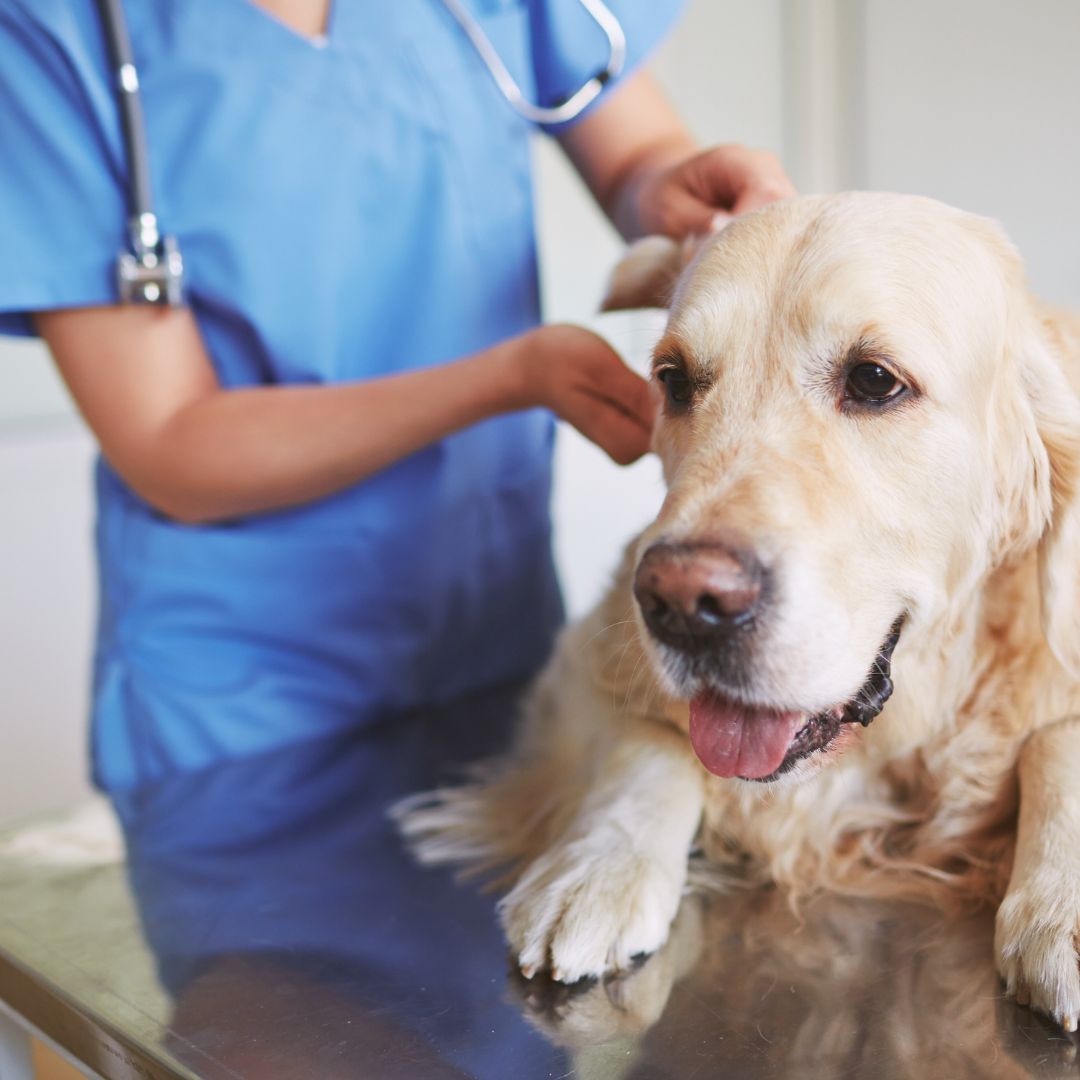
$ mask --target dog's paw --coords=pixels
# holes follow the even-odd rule
[[[1069,1032],[1076,1032],[1080,1013],[1080,963],[1077,952],[1080,935],[1080,905],[1073,889],[1058,889],[1055,884],[1036,881],[1006,894],[996,916],[995,951],[998,969],[1008,992],[1018,1003],[1047,1014]]]
[[[523,974],[528,978],[546,968],[555,980],[566,983],[631,969],[635,958],[655,952],[666,940],[679,904],[686,875],[685,859],[658,858],[633,849],[624,835],[600,834],[560,844],[533,863],[499,907],[506,935]]]
[[[704,940],[704,912],[700,896],[690,895],[683,899],[666,942],[656,953],[625,971],[571,985],[556,982],[542,975],[529,979],[519,976],[511,978],[510,986],[528,1020],[553,1043],[574,1050],[623,1039],[637,1038],[650,1028],[662,1015],[674,985],[692,970],[700,957]]]

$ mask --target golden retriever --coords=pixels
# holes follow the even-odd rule
[[[851,894],[997,903],[996,962],[1009,992],[1075,1030],[1080,1009],[1080,376],[1080,324],[1031,298],[1020,260],[995,224],[922,197],[853,193],[782,201],[736,221],[703,245],[684,270],[679,246],[654,239],[632,253],[613,283],[615,303],[650,302],[676,276],[667,329],[654,354],[653,377],[660,408],[653,443],[663,463],[668,493],[656,520],[629,548],[606,598],[589,617],[569,627],[531,696],[517,750],[461,788],[440,791],[404,813],[403,826],[424,859],[508,866],[513,887],[500,906],[504,928],[521,970],[569,982],[622,969],[663,944],[687,883],[687,852],[702,847],[721,878],[776,881],[795,899],[825,888]]]

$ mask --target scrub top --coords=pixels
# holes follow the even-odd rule
[[[304,39],[248,0],[125,0],[142,90],[155,198],[163,229],[179,238],[185,261],[187,298],[223,386],[332,383],[442,364],[536,325],[539,309],[529,152],[530,128],[506,103],[468,40],[439,0],[333,0],[325,38]],[[562,612],[549,544],[551,416],[537,409],[493,419],[451,436],[335,496],[294,509],[208,526],[177,525],[140,499],[103,459],[97,468],[100,609],[93,693],[92,747],[96,781],[114,791],[379,718],[532,673],[544,660]],[[93,0],[0,0],[0,332],[32,335],[31,311],[115,303],[114,262],[125,237],[125,163],[118,116]],[[606,39],[578,0],[469,0],[470,8],[529,97],[547,103],[570,93],[608,61]],[[678,0],[609,0],[626,31],[631,71],[674,20]]]

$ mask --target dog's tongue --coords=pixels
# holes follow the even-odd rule
[[[802,712],[784,712],[741,705],[704,692],[690,701],[689,736],[695,752],[705,767],[717,776],[753,779],[768,776],[779,767],[804,718]]]

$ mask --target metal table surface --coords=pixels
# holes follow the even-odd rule
[[[384,813],[388,802],[430,784],[453,761],[465,760],[489,744],[512,711],[507,695],[496,695],[160,782],[115,800],[128,855],[109,806],[97,804],[0,834],[0,1003],[92,1070],[106,1077],[298,1078],[555,1078],[889,1078],[1064,1077],[1079,1073],[1074,1040],[1003,998],[991,962],[992,913],[952,921],[926,909],[822,898],[795,916],[776,891],[686,898],[669,945],[624,977],[568,988],[512,975],[488,895],[445,872],[418,867],[402,848]]]

